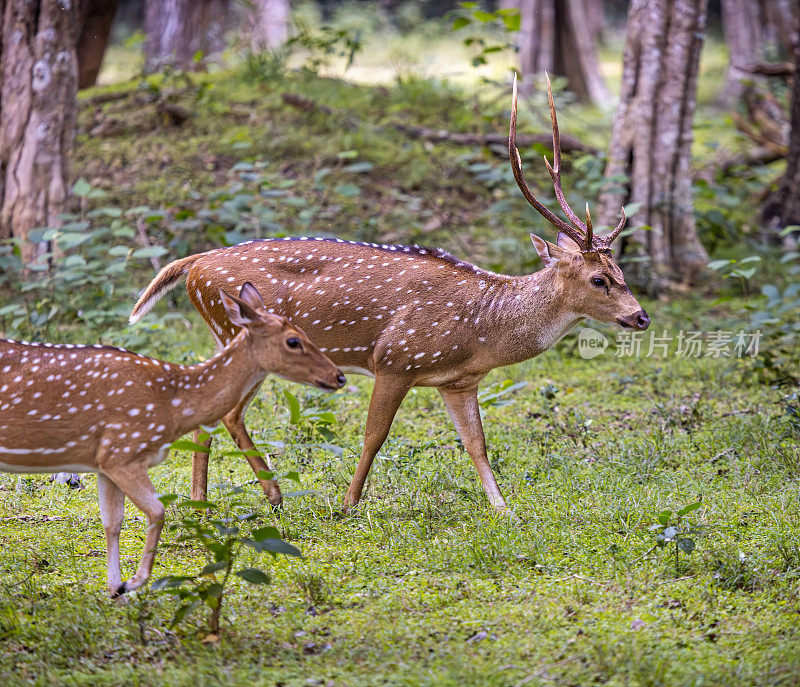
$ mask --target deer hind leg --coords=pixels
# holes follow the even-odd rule
[[[114,595],[118,596],[138,589],[146,583],[150,575],[164,521],[165,510],[147,474],[145,461],[137,464],[129,463],[123,466],[105,469],[105,475],[147,516],[148,526],[146,540],[143,554],[138,568],[134,576],[119,585]]]
[[[411,387],[401,378],[384,375],[376,375],[375,383],[370,401],[365,431],[363,450],[355,473],[345,497],[344,508],[345,513],[359,502],[365,482],[374,459],[387,437],[396,413],[399,407]]]
[[[124,494],[113,481],[102,473],[98,473],[98,493],[101,517],[107,541],[107,581],[109,590],[112,596],[118,594],[122,583],[120,567],[119,538],[124,515]]]
[[[201,442],[202,430],[196,430],[193,435],[193,441],[206,447],[209,451],[205,452],[197,451],[193,453],[192,464],[191,493],[192,500],[205,500],[207,497],[207,488],[209,456],[213,440],[212,436]]]
[[[210,452],[213,442],[213,436],[201,442],[200,439],[204,431],[199,429],[193,433],[193,439],[194,443],[205,446],[208,450],[204,452],[198,451],[193,453],[192,463],[191,496],[192,500],[207,500],[207,494],[208,468]],[[215,342],[217,353],[223,348],[224,344],[216,334],[213,327],[209,321],[210,332]],[[195,302],[192,292],[189,290],[189,296],[195,306],[205,319],[206,318],[205,311],[200,302]]]
[[[439,390],[449,414],[464,445],[477,471],[483,487],[492,506],[499,511],[508,511],[507,505],[498,486],[487,457],[484,433],[480,416],[477,394],[477,388],[468,390],[451,390],[440,388]]]
[[[244,422],[244,418],[247,409],[252,400],[258,392],[260,385],[255,388],[230,411],[222,421],[240,450],[251,454],[257,450],[248,432]],[[246,458],[258,480],[269,502],[275,506],[280,506],[282,502],[282,495],[278,483],[273,479],[263,479],[257,476],[260,471],[271,471],[272,467],[268,464],[269,456],[253,455],[247,455]]]

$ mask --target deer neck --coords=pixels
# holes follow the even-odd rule
[[[499,334],[500,341],[497,349],[504,358],[502,364],[518,363],[538,355],[556,343],[582,318],[570,308],[570,301],[554,269],[547,268],[533,274],[515,278],[499,293],[494,295],[494,303],[488,307],[493,314],[493,330]]]
[[[200,426],[215,426],[229,412],[256,386],[265,378],[266,373],[257,363],[252,354],[248,339],[250,335],[243,329],[220,351],[210,359],[195,365],[178,367],[173,379],[174,396],[171,402],[179,419],[177,424],[182,435]]]

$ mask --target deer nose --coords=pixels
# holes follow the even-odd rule
[[[338,387],[341,388],[345,385],[346,381],[345,375],[344,374],[340,372],[337,377],[336,380],[337,378]]]
[[[635,325],[638,329],[642,330],[646,330],[649,326],[651,322],[651,319],[644,309],[641,309],[635,316]]]

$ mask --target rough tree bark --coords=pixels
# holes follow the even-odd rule
[[[588,99],[600,105],[607,104],[610,96],[600,74],[597,56],[597,44],[599,25],[594,0],[507,0],[503,6],[519,8],[521,23],[517,40],[519,48],[519,64],[523,75],[531,75],[545,71],[567,78],[569,89],[582,99]],[[530,88],[530,79],[527,80],[526,88]]]
[[[763,209],[762,216],[768,223],[774,226],[783,227],[791,225],[800,225],[800,47],[795,52],[793,83],[790,105],[791,111],[791,123],[787,161],[787,169],[779,184],[778,190],[769,200]],[[800,35],[800,23],[797,31]]]
[[[274,50],[280,47],[287,41],[289,32],[290,6],[289,0],[245,0],[243,10],[243,24],[249,31],[249,46],[252,53]]]
[[[95,85],[96,81],[108,43],[115,14],[120,0],[82,0],[81,7],[81,16],[82,26],[77,45],[78,65],[78,89],[84,89]]]
[[[773,62],[790,59],[798,38],[792,27],[796,26],[800,9],[796,0],[722,0],[722,16],[725,39],[730,55],[730,61],[723,94],[728,98],[733,99],[740,97],[743,91],[743,81],[751,81],[756,77],[745,68],[761,62]]]
[[[184,70],[196,70],[204,68],[202,62],[195,61],[195,55],[200,51],[205,59],[217,55],[225,48],[224,33],[230,21],[230,0],[147,0],[145,15],[145,68],[149,73],[169,67]]]
[[[706,269],[707,254],[697,236],[692,205],[691,146],[699,58],[704,36],[707,0],[632,0],[629,10],[626,44],[624,49],[621,99],[614,120],[605,176],[609,185],[599,201],[598,218],[602,224],[613,226],[617,221],[620,205],[632,203],[642,204],[631,220],[634,225],[652,227],[649,231],[637,231],[634,236],[652,260],[648,271],[656,284],[665,280],[694,284]]]
[[[68,195],[67,167],[74,137],[78,67],[75,47],[80,25],[80,13],[77,3],[67,0],[5,0],[0,29],[0,71],[2,78],[0,89],[0,239],[13,237],[22,240],[22,258],[26,264],[35,259],[42,248],[27,242],[28,233],[35,228],[55,225]]]

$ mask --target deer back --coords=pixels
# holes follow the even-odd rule
[[[476,353],[490,335],[499,298],[512,303],[517,295],[517,279],[481,269],[437,249],[370,244],[331,239],[263,239],[205,253],[194,262],[187,275],[187,292],[196,308],[206,320],[220,344],[235,334],[237,329],[228,319],[217,294],[220,288],[233,288],[246,281],[254,283],[270,305],[269,310],[302,327],[315,344],[342,368],[375,374],[376,367],[422,377],[459,367],[468,361],[485,372],[497,365],[496,361],[480,361]]]

